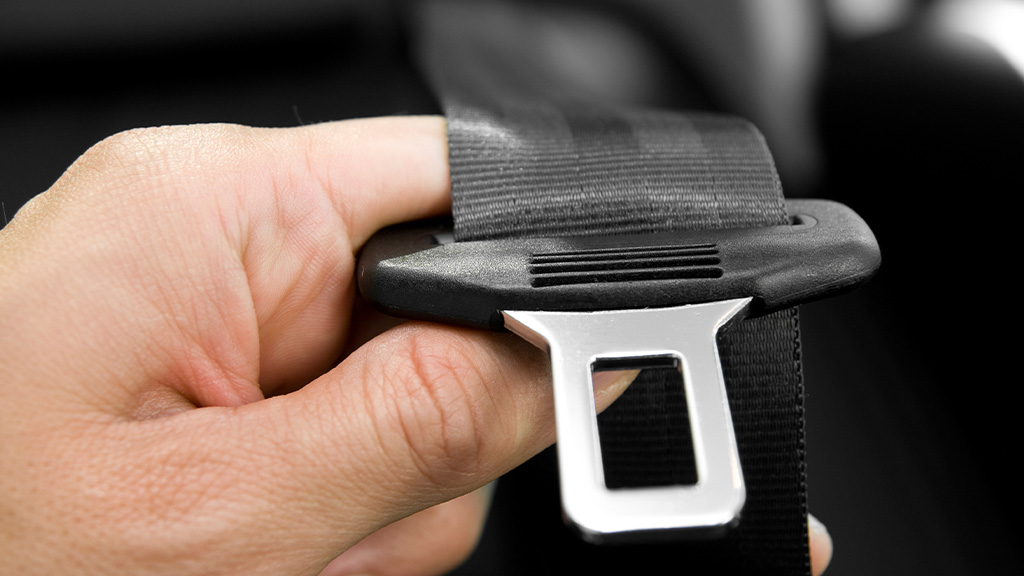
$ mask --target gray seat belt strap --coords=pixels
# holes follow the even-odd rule
[[[439,2],[426,4],[419,23],[426,71],[441,98],[448,122],[455,236],[458,241],[517,237],[607,235],[687,229],[736,228],[788,223],[775,166],[760,133],[746,121],[728,116],[629,109],[576,97],[554,98],[515,85],[516,54],[497,54],[488,44],[488,19],[479,17],[492,3]],[[809,566],[807,544],[803,396],[797,311],[792,309],[740,322],[719,336],[718,347],[748,495],[738,524],[721,538],[696,542],[681,540],[628,547],[569,546],[551,551],[572,556],[566,563],[575,569],[624,567],[634,573],[664,570],[712,570],[721,574],[808,574]],[[679,404],[686,401],[656,370],[649,370],[599,419],[607,485],[629,487],[692,482],[692,457],[687,457],[689,422]]]

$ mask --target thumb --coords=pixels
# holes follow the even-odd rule
[[[365,508],[370,529],[480,487],[551,444],[554,439],[553,412],[547,356],[516,337],[419,323],[409,323],[385,332],[356,351],[340,365],[305,388],[280,400],[253,407],[260,422],[278,422],[286,427],[279,431],[262,425],[263,434],[273,433],[277,441],[289,436],[283,457],[305,467],[302,490],[312,499],[328,499],[346,507],[345,521],[349,523]],[[290,475],[277,481],[291,482],[298,476]]]
[[[300,390],[235,407],[204,407],[161,418],[102,427],[103,435],[89,446],[120,446],[116,453],[104,454],[98,467],[64,473],[70,480],[61,486],[90,484],[79,479],[100,476],[86,500],[95,506],[84,507],[82,498],[69,499],[63,510],[117,510],[89,523],[103,527],[101,539],[82,534],[98,574],[108,564],[124,574],[124,566],[146,566],[149,573],[188,574],[317,574],[335,558],[373,532],[401,518],[479,488],[549,445],[555,439],[548,360],[543,353],[510,334],[489,333],[412,322],[392,329],[362,346],[336,367]]]
[[[259,492],[269,501],[269,509],[258,509],[261,515],[272,517],[288,540],[274,543],[293,554],[304,549],[324,564],[372,532],[400,518],[477,489],[544,449],[554,441],[553,409],[548,356],[516,336],[409,322],[373,339],[324,376],[296,392],[240,407],[235,442],[263,448],[234,450],[242,461],[236,469],[263,469]],[[628,384],[634,374],[625,373],[619,378],[599,381],[596,392],[598,410],[605,408]]]
[[[410,322],[382,334],[354,352],[343,363],[299,391],[233,409],[238,420],[230,427],[236,470],[260,470],[259,476],[242,478],[243,483],[257,483],[263,505],[244,508],[257,524],[273,517],[277,533],[286,537],[270,544],[294,557],[298,549],[310,554],[306,561],[325,564],[367,535],[400,518],[481,487],[551,444],[554,439],[553,411],[548,357],[515,336]],[[604,383],[598,395],[600,409],[627,383]]]

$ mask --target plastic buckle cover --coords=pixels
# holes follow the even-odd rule
[[[362,296],[388,314],[499,330],[508,329],[549,352],[552,364],[562,501],[567,520],[588,540],[602,542],[671,533],[694,537],[716,537],[739,520],[746,493],[716,342],[718,331],[746,315],[758,315],[849,290],[870,279],[880,264],[879,248],[869,228],[852,210],[838,203],[818,200],[787,201],[792,224],[754,228],[689,231],[641,235],[512,239],[454,242],[449,225],[436,222],[397,226],[378,232],[363,249],[357,273]],[[697,471],[696,485],[608,489],[604,480],[591,373],[603,363],[639,368],[653,360],[667,361],[679,367],[685,392]]]

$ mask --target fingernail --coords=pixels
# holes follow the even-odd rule
[[[833,543],[830,535],[825,525],[812,515],[808,514],[808,532],[811,545],[811,552],[810,557],[811,567],[811,571],[814,576],[819,576],[825,571],[831,560],[833,552]]]
[[[599,410],[601,410],[621,395],[630,385],[639,373],[639,370],[614,370],[612,371],[602,371],[594,372],[592,376],[596,402]]]
[[[808,523],[809,531],[814,534],[819,534],[823,533],[828,535],[828,531],[825,525],[818,519],[814,515],[808,514]]]

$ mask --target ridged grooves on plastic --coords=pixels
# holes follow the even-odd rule
[[[536,287],[547,287],[591,283],[608,283],[637,281],[718,278],[723,275],[717,246],[713,244],[611,248],[558,252],[534,253],[530,258],[531,286]]]

